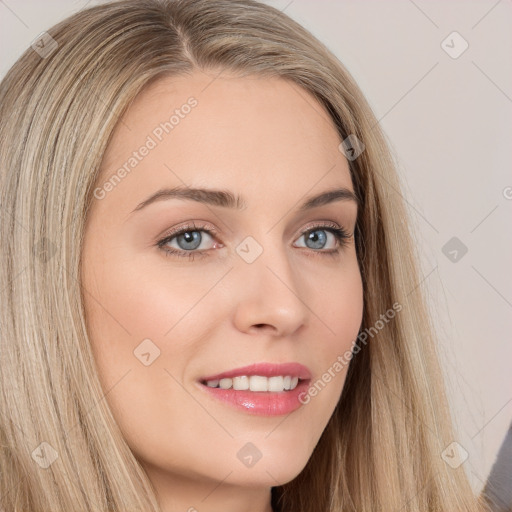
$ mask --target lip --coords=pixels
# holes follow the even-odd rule
[[[232,378],[238,376],[246,375],[248,376],[257,375],[269,377],[276,376],[296,376],[301,380],[307,380],[311,379],[311,372],[307,367],[299,363],[292,362],[279,364],[271,363],[257,363],[201,378],[199,382],[205,382],[209,380],[215,380],[225,378]]]
[[[255,364],[231,370],[199,379],[199,387],[209,396],[246,413],[263,416],[277,416],[291,413],[304,405],[300,400],[300,396],[307,391],[311,377],[311,373],[307,367],[298,363],[273,364],[268,362]],[[247,390],[241,390],[213,388],[207,386],[205,381],[236,377],[242,375],[259,375],[268,377],[289,375],[298,377],[299,381],[295,389],[281,392],[255,392]]]

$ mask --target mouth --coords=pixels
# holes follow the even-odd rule
[[[201,378],[198,382],[203,390],[213,397],[240,410],[253,414],[268,416],[287,414],[299,408],[304,403],[299,399],[307,390],[312,374],[306,366],[296,363],[275,364],[267,363],[260,363]]]

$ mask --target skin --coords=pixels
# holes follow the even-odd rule
[[[326,220],[354,233],[358,205],[346,199],[299,213],[298,206],[309,196],[340,186],[353,191],[347,160],[337,148],[341,141],[329,115],[309,93],[280,78],[237,77],[224,71],[219,78],[197,71],[192,74],[158,80],[142,92],[124,115],[106,152],[98,185],[102,186],[145,141],[155,128],[193,95],[199,104],[102,199],[95,199],[88,214],[82,257],[82,283],[91,344],[106,399],[130,448],[148,473],[164,512],[187,511],[270,512],[270,489],[294,479],[306,464],[338,402],[346,377],[346,366],[309,402],[287,416],[264,417],[237,410],[208,396],[196,381],[202,377],[257,362],[299,362],[310,368],[314,383],[345,351],[351,349],[362,321],[363,292],[353,235],[334,257],[321,252],[338,248],[337,240],[329,231],[321,230],[326,239],[321,245],[306,245],[305,228]],[[180,199],[158,201],[134,213],[130,213],[142,201],[161,188],[181,185],[225,189],[244,196],[248,207],[241,211]],[[200,248],[208,257],[184,258],[168,255],[156,244],[172,230],[193,221],[218,230],[212,237],[203,232]],[[247,236],[252,236],[264,250],[250,265],[235,250]],[[152,340],[161,354],[147,367],[133,354],[144,338]],[[256,464],[247,468],[237,457],[237,452],[249,441],[263,454]],[[175,239],[166,245],[184,252],[192,245]]]

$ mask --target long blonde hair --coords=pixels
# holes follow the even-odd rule
[[[186,73],[197,69],[281,77],[312,93],[330,114],[342,140],[352,134],[365,144],[364,152],[349,165],[360,207],[356,233],[357,252],[364,284],[364,314],[360,332],[369,331],[392,305],[398,303],[402,310],[359,347],[350,364],[341,399],[304,470],[290,483],[271,489],[274,512],[389,511],[483,511],[483,504],[473,495],[462,466],[453,469],[443,461],[442,452],[454,439],[432,328],[423,299],[414,246],[392,156],[376,118],[352,77],[328,49],[297,23],[278,10],[252,0],[123,0],[82,10],[48,30],[38,47],[28,48],[0,83],[1,259],[0,281],[1,333],[0,500],[4,511],[94,510],[155,512],[159,510],[154,488],[125,441],[104,398],[87,335],[80,274],[84,227],[103,155],[119,119],[142,88],[158,78]]]

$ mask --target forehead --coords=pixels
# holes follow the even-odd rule
[[[98,185],[102,185],[121,168],[125,169],[122,179],[109,194],[113,200],[123,192],[138,202],[161,186],[207,186],[240,190],[251,202],[251,195],[269,200],[303,195],[333,185],[352,189],[348,163],[338,148],[341,140],[332,120],[326,110],[309,92],[282,78],[254,76],[238,77],[226,72],[206,73],[197,71],[191,74],[160,79],[144,89],[134,100],[118,124],[106,152]]]

